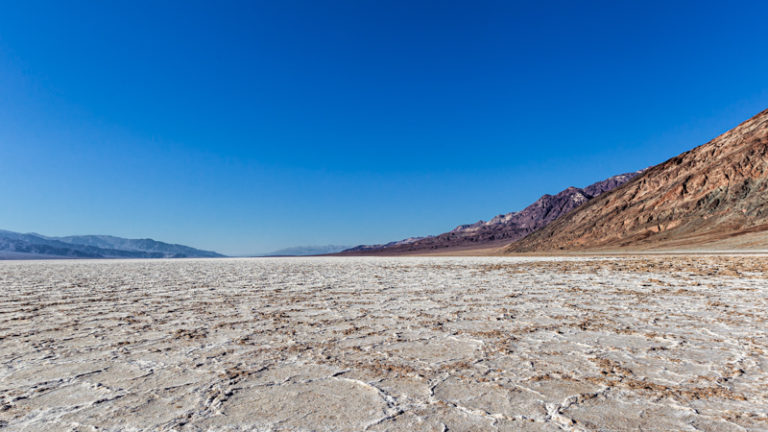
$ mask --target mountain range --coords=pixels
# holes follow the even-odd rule
[[[362,255],[393,254],[427,252],[438,252],[442,250],[452,250],[485,248],[502,246],[519,239],[547,225],[556,219],[604,193],[624,184],[643,172],[639,171],[614,176],[583,188],[570,187],[554,195],[546,194],[521,211],[498,215],[488,221],[479,221],[472,224],[460,225],[448,232],[434,236],[416,237],[380,245],[363,245],[345,250],[342,255]]]
[[[460,226],[440,235],[412,238],[380,245],[362,245],[343,251],[341,255],[388,255],[487,251],[493,254],[565,251],[607,250],[740,249],[768,249],[768,109],[709,142],[653,167],[636,172],[618,175],[583,188],[570,187],[555,195],[545,195],[522,211],[503,214],[488,220]]]
[[[269,255],[391,255],[445,253],[499,254],[571,251],[674,250],[684,249],[717,250],[768,249],[768,109],[711,141],[655,166],[639,171],[617,175],[582,188],[570,187],[554,195],[544,195],[523,210],[499,215],[488,220],[462,225],[442,234],[409,238],[384,244],[359,246],[348,248],[333,245],[289,248],[274,252]],[[33,233],[23,234],[0,230],[0,259],[65,258],[153,258],[222,257],[219,253],[147,239],[128,239],[103,235],[49,237]]]
[[[91,235],[56,237],[50,237],[32,233],[23,234],[4,230],[0,230],[0,259],[39,259],[62,258],[162,258],[223,257],[223,255],[210,251],[201,250],[177,244],[170,244],[149,239],[127,239],[118,237],[102,235]]]
[[[506,252],[523,252],[561,250],[702,248],[707,249],[768,249],[768,109],[707,143],[657,165],[620,187],[589,202],[518,242],[513,243],[506,248]]]

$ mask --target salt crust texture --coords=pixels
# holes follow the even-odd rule
[[[680,257],[568,258],[345,258],[4,262],[0,266],[0,430],[25,431],[636,431],[768,431],[768,257]]]

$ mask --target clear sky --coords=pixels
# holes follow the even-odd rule
[[[654,1],[465,1],[282,0],[233,2],[159,1],[10,1],[0,4],[0,229],[53,235],[97,234],[152,238],[235,254],[258,253],[295,245],[375,243],[446,231],[457,225],[523,208],[539,196],[653,165],[710,139],[768,107],[768,2]]]

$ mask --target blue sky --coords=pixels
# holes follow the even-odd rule
[[[129,237],[149,237],[234,254],[259,253],[293,245],[374,243],[446,231],[457,225],[523,208],[542,194],[588,184],[609,176],[654,165],[710,139],[768,107],[768,2],[651,1],[551,2],[477,1],[280,1],[232,2],[156,1],[3,2],[0,14],[0,228],[53,235],[103,233]]]

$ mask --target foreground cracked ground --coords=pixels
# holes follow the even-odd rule
[[[358,258],[17,262],[0,262],[0,430],[41,431],[546,431],[617,430],[748,431],[768,430],[768,257],[755,256],[704,257],[586,258]]]

